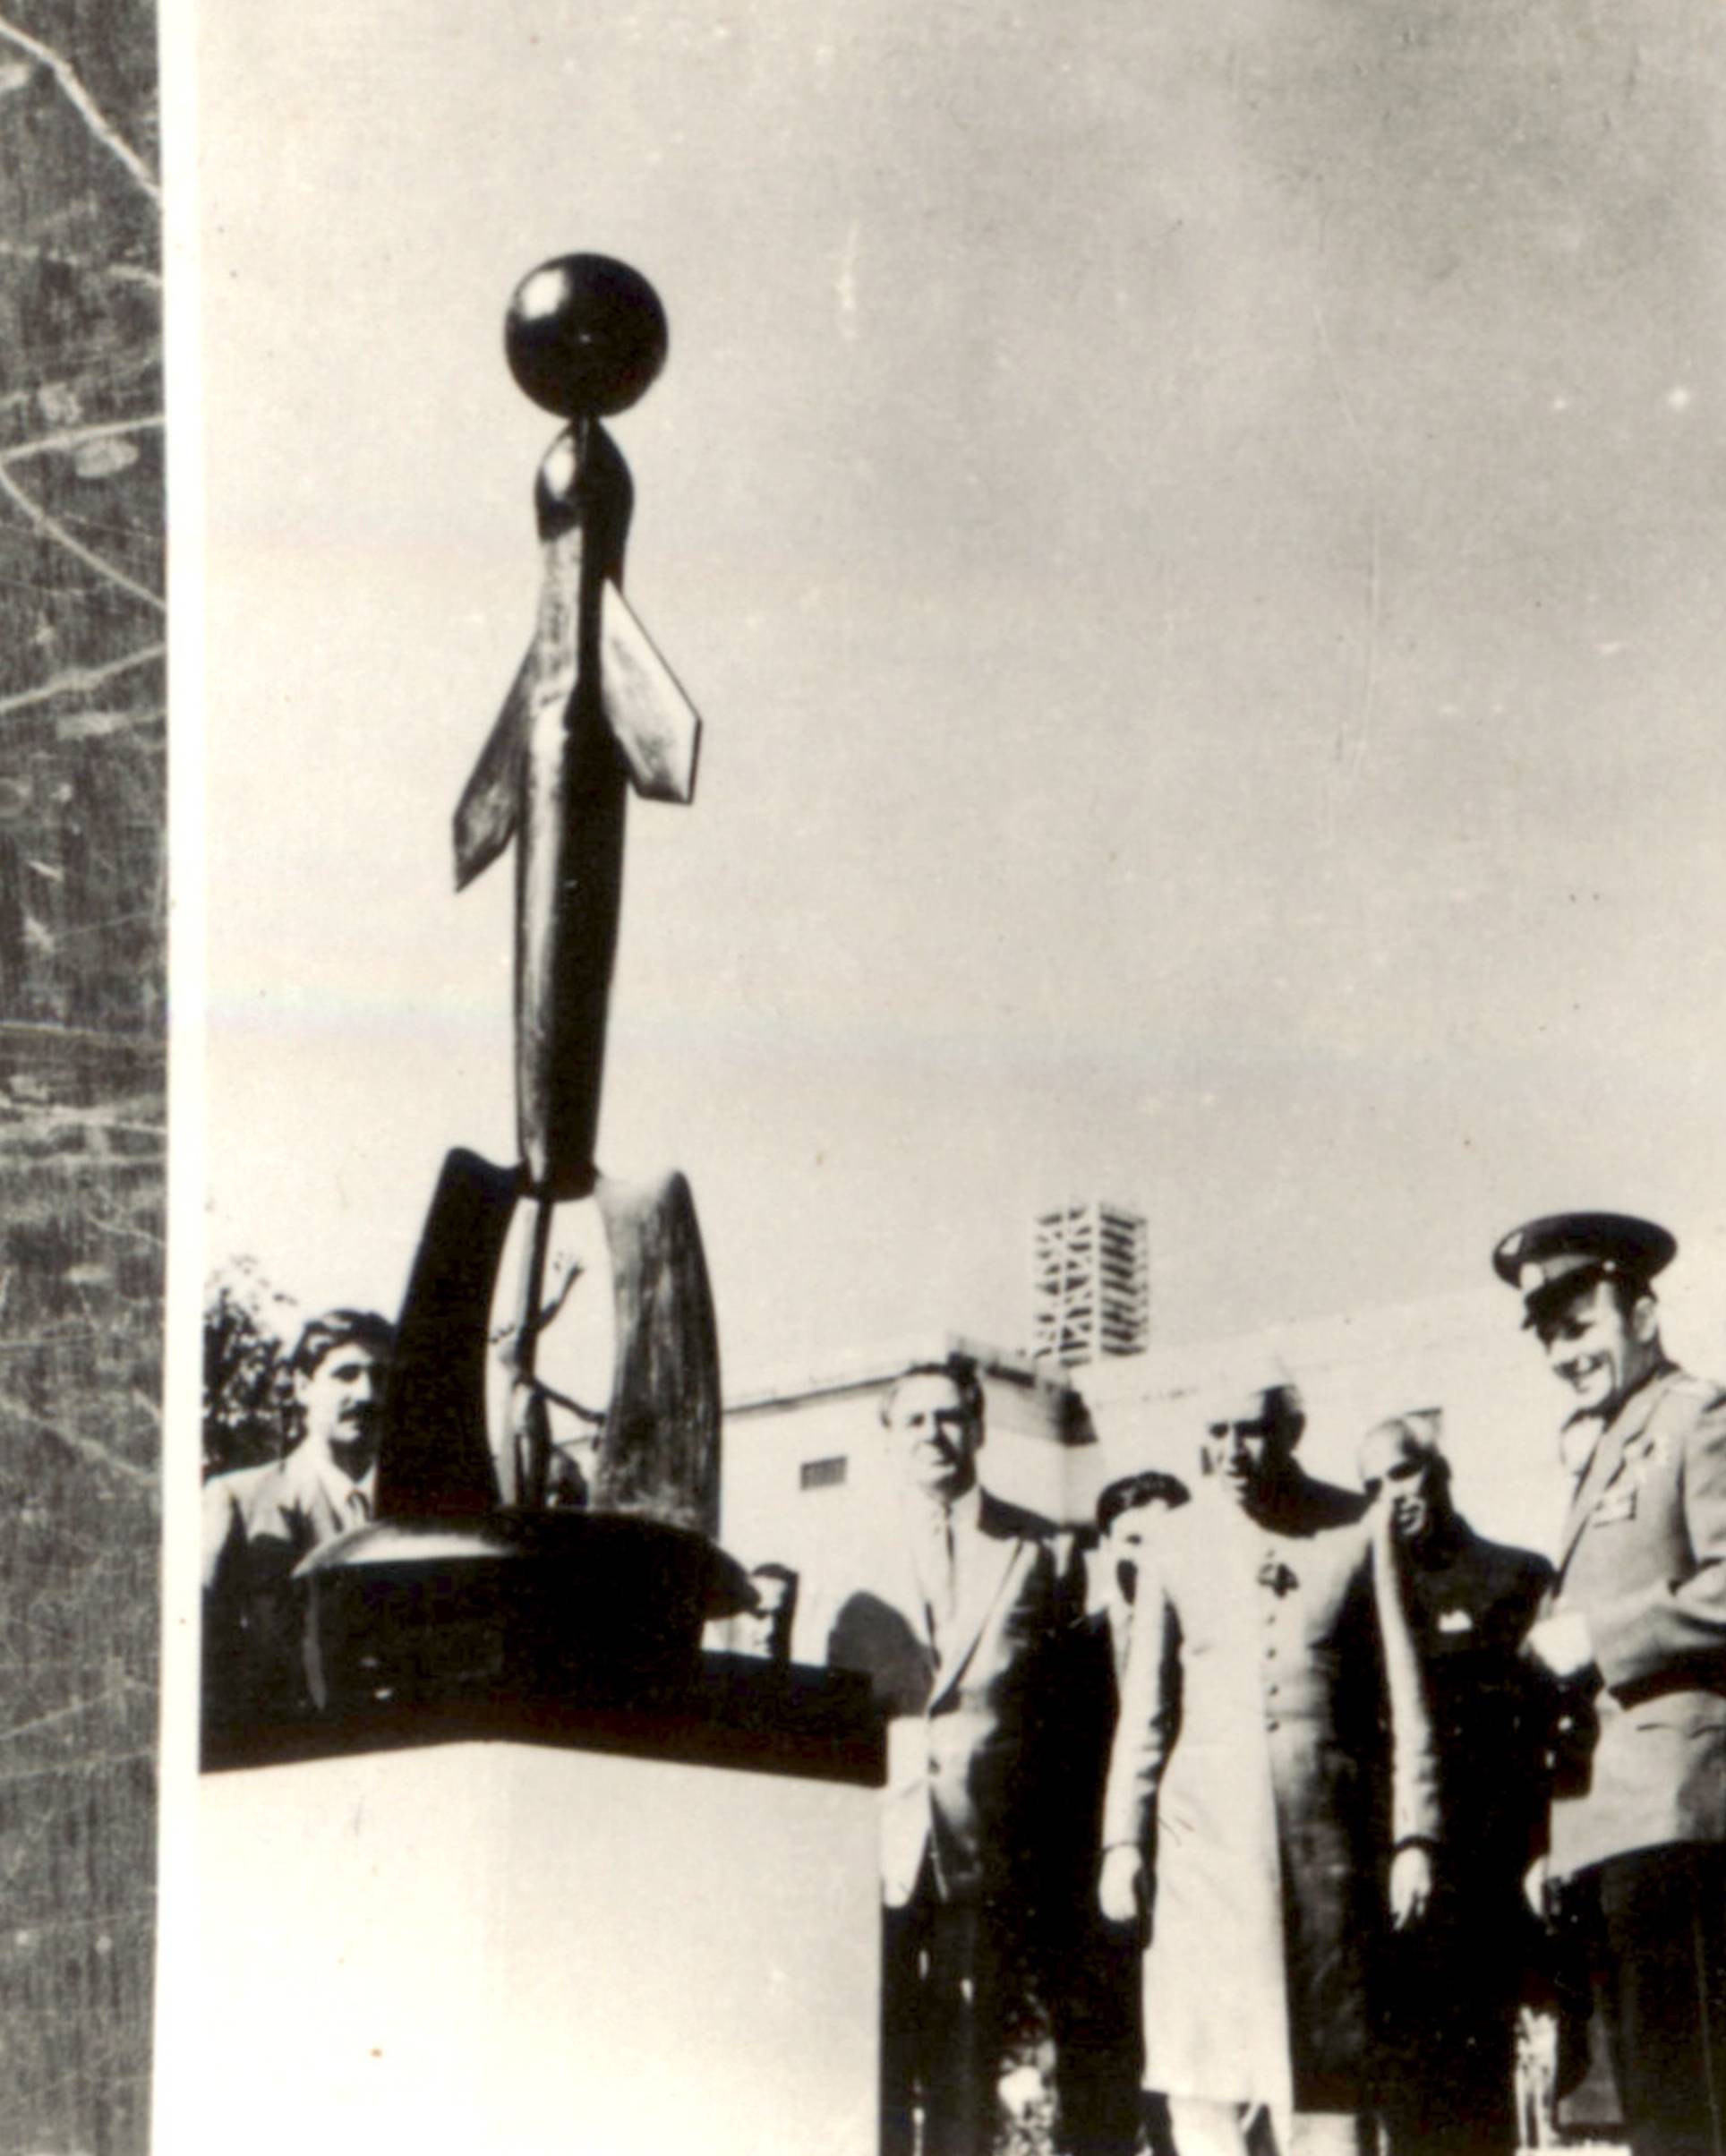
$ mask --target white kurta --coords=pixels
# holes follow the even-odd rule
[[[1309,2109],[1354,2109],[1365,2102],[1371,2072],[1367,1965],[1382,1918],[1393,1787],[1380,1741],[1386,1707],[1371,1542],[1353,1496],[1310,1483],[1276,1531],[1254,1525],[1223,1499],[1208,1495],[1169,1522],[1142,1593],[1125,1675],[1105,1818],[1106,1844],[1138,1844],[1150,1860],[1153,1929],[1145,1961],[1146,2086],[1166,2093]],[[1418,1714],[1400,1731],[1394,1792],[1397,1833],[1436,1835],[1438,1822],[1430,1733]]]

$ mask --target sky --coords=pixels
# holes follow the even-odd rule
[[[397,1303],[441,1153],[457,1143],[512,1159],[508,868],[454,895],[449,818],[531,630],[538,580],[530,484],[556,425],[517,392],[500,358],[503,307],[526,270],[573,249],[619,254],[654,281],[672,328],[664,376],[612,429],[637,487],[627,588],[706,722],[696,805],[632,807],[600,1161],[624,1176],[682,1167],[696,1193],[732,1390],[944,1324],[1011,1344],[1028,1338],[1030,1223],[1038,1208],[1095,1195],[1149,1216],[1156,1337],[1180,1342],[1476,1287],[1504,1228],[1571,1204],[1652,1212],[1691,1245],[1726,1228],[1726,1121],[1718,1111],[1726,964],[1717,689],[1726,568],[1725,57],[1703,0],[1073,1],[1055,11],[988,0],[646,0],[640,5],[234,0],[200,25],[208,1257],[246,1255],[303,1304]]]

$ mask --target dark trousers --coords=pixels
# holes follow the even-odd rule
[[[1073,2156],[1132,2156],[1139,2142],[1144,2101],[1141,2088],[1141,1951],[1136,1935],[1104,1921],[1074,1921],[1058,1955],[1051,1955],[1044,1979],[1055,2045],[1055,2074],[1064,2147]]]
[[[1390,2156],[1508,2156],[1518,2142],[1515,2100],[1515,2035],[1517,2006],[1536,1956],[1539,1934],[1514,1878],[1486,1887],[1439,1895],[1424,1923],[1386,1941],[1378,1974],[1382,2062],[1382,2114]]]
[[[1005,1983],[1014,1932],[1005,1912],[988,1902],[944,1902],[936,1895],[926,1874],[910,1904],[884,1912],[882,2004],[881,2156],[911,2156],[915,2144],[914,2106],[923,2109],[922,2156],[988,2156],[997,2125],[997,2088],[1005,2040]]]
[[[1604,2020],[1632,2156],[1726,2156],[1726,1849],[1712,1844],[1677,1844],[1613,1858],[1593,1869],[1599,1913],[1597,2001]]]

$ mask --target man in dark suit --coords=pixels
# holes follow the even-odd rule
[[[1503,2155],[1516,2147],[1515,2044],[1517,2016],[1541,1943],[1523,1888],[1544,1823],[1545,1692],[1519,1655],[1551,1570],[1542,1557],[1480,1537],[1455,1509],[1436,1409],[1388,1419],[1370,1431],[1360,1447],[1360,1480],[1368,1497],[1388,1503],[1414,1641],[1427,1682],[1448,1855],[1424,1923],[1390,1936],[1380,1985],[1388,2068],[1385,2110],[1392,2156]]]
[[[916,2108],[923,2112],[922,2156],[987,2156],[996,2124],[996,2087],[1006,2035],[1010,1972],[1021,1968],[1036,1878],[1038,1746],[1049,1650],[1060,1613],[1055,1561],[1033,1521],[980,1489],[975,1459],[984,1437],[982,1390],[975,1364],[960,1356],[908,1370],[888,1392],[881,1412],[901,1490],[897,1563],[841,1605],[829,1638],[829,1664],[867,1673],[888,1716],[888,1782],[882,1815],[883,1932],[882,2156],[910,2156]]]
[[[295,1405],[303,1431],[296,1443],[277,1462],[211,1479],[203,1493],[202,1556],[206,1705],[218,1717],[301,1706],[305,1690],[297,1612],[286,1583],[301,1559],[322,1544],[372,1518],[382,1391],[395,1336],[387,1321],[374,1313],[337,1308],[306,1322],[290,1358]]]
[[[1083,1613],[1063,1644],[1054,1748],[1071,1808],[1057,1832],[1050,1834],[1044,1862],[1064,1876],[1048,1947],[1048,2002],[1054,2027],[1062,2146],[1072,2156],[1132,2156],[1144,2132],[1159,2152],[1169,2145],[1160,2104],[1148,2109],[1141,2087],[1140,1944],[1134,1929],[1108,1923],[1097,1905],[1103,1799],[1141,1565],[1149,1560],[1167,1515],[1189,1501],[1187,1486],[1171,1474],[1148,1468],[1109,1482],[1097,1502],[1101,1606]]]
[[[1551,1808],[1549,1881],[1595,1913],[1600,1953],[1597,1985],[1633,2156],[1722,2156],[1726,2150],[1726,1390],[1679,1371],[1662,1349],[1653,1280],[1676,1253],[1675,1238],[1656,1224],[1619,1214],[1548,1216],[1513,1231],[1496,1246],[1494,1268],[1517,1290],[1553,1372],[1576,1401],[1562,1435],[1573,1486],[1552,1582],[1527,1644],[1531,1658],[1562,1691],[1576,1741],[1560,1762]]]

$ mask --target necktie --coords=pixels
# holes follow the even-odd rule
[[[925,1592],[929,1609],[933,1638],[937,1649],[941,1648],[953,1621],[956,1590],[954,1554],[950,1517],[944,1508],[935,1512],[927,1541]]]

